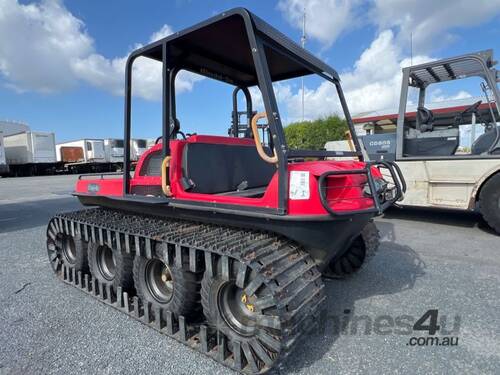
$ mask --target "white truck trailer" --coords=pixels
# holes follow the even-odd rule
[[[0,131],[3,132],[3,136],[6,137],[10,135],[26,132],[31,131],[30,127],[26,124],[21,122],[8,120],[0,120]]]
[[[133,161],[138,161],[139,159],[142,155],[147,149],[147,140],[145,139],[131,139],[130,144],[130,160]]]
[[[0,176],[5,176],[9,174],[9,168],[7,162],[6,163],[4,144],[3,137],[3,133],[1,129],[0,130]]]
[[[146,143],[147,149],[149,149],[155,145],[157,140],[158,139],[152,138],[148,138],[147,140],[146,138]]]
[[[120,170],[123,168],[124,146],[124,141],[121,139],[116,139],[111,138],[107,139],[104,139],[105,158],[107,163],[109,163],[113,170]]]
[[[106,172],[112,170],[111,164],[106,160],[105,144],[103,139],[79,139],[81,140],[70,141],[62,143],[58,143],[56,146],[57,161],[59,162],[63,169],[73,173],[100,172]]]
[[[55,173],[57,163],[55,149],[55,138],[54,133],[43,132],[28,131],[10,135],[4,137],[5,157],[10,170],[10,174],[16,176],[29,176],[37,174]]]

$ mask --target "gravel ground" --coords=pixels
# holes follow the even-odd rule
[[[327,305],[320,329],[304,340],[278,373],[299,374],[426,373],[500,373],[500,238],[491,232],[477,215],[457,212],[394,209],[376,222],[383,236],[379,252],[359,274],[346,280],[326,281]],[[233,372],[85,295],[55,279],[46,258],[45,241],[45,224],[54,212],[77,209],[81,206],[70,194],[76,178],[72,175],[28,178],[0,179],[0,374],[148,373],[155,374],[228,374]],[[429,309],[438,309],[440,330],[436,336],[442,339],[448,330],[447,336],[458,337],[458,346],[408,346],[411,336],[428,336],[424,331],[411,331],[412,324]],[[404,319],[409,324],[405,334],[399,325]]]

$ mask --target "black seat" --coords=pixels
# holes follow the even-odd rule
[[[195,193],[215,194],[250,190],[267,186],[276,171],[276,167],[263,161],[259,156],[254,146],[216,144],[204,143],[188,143],[184,146],[182,158],[183,186],[185,190]]]
[[[406,156],[450,156],[455,154],[460,144],[460,133],[458,127],[439,130],[435,130],[431,132],[418,132],[417,130],[410,128],[406,129],[404,137],[403,151]]]
[[[417,122],[420,126],[420,131],[423,132],[428,131],[432,131],[433,129],[434,119],[434,115],[432,111],[424,107],[418,107],[417,110]]]
[[[500,154],[500,127],[496,126],[492,129],[487,131],[477,138],[472,145],[471,150],[472,155],[480,155],[486,153],[496,154],[494,155]]]

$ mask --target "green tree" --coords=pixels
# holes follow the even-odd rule
[[[326,142],[346,139],[345,133],[348,129],[346,120],[336,115],[332,115],[327,117],[318,119],[313,121],[307,121],[292,123],[284,128],[285,135],[288,146],[292,149],[299,149],[320,150],[324,148]]]

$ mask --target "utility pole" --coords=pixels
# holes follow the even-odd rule
[[[413,66],[413,34],[411,31],[410,36],[410,66]]]
[[[301,42],[302,48],[305,48],[306,38],[306,10],[304,6],[303,11],[303,27],[302,31]],[[304,121],[305,117],[305,108],[304,104],[305,102],[304,81],[304,77],[301,78],[302,88],[302,122]]]

